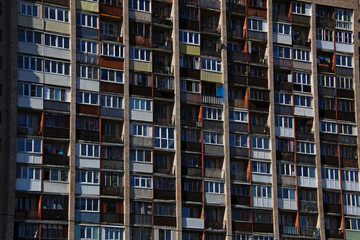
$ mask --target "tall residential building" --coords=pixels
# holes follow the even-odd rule
[[[359,53],[359,1],[353,0],[95,0],[0,0],[0,216],[0,239],[34,239],[189,240],[231,240],[360,239],[359,128],[360,114]]]

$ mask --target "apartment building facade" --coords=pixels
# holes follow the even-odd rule
[[[355,1],[313,0],[294,1],[276,0],[20,0],[16,1],[1,1],[0,54],[0,98],[4,104],[0,105],[0,175],[2,194],[0,201],[0,239],[77,239],[186,240],[360,239],[360,199],[358,147],[360,106],[358,24],[359,3]]]

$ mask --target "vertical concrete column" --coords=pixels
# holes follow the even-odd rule
[[[226,50],[227,42],[227,25],[226,16],[227,18],[226,9],[226,0],[220,0],[220,11],[221,39],[222,47],[220,47],[222,64],[222,79],[224,91],[223,114],[223,126],[224,132],[223,136],[224,150],[224,154],[223,169],[225,172],[225,209],[224,218],[226,225],[226,240],[232,240],[232,227],[231,204],[231,189],[230,166],[230,158],[229,135],[229,110],[228,87],[228,72],[227,49]]]
[[[0,107],[3,121],[0,125],[0,137],[1,141],[0,160],[0,190],[2,194],[0,198],[0,239],[13,239],[14,235],[14,220],[15,183],[16,175],[16,148],[17,126],[17,85],[18,75],[17,60],[18,42],[17,35],[18,13],[18,1],[3,1],[3,11],[0,17],[2,25],[3,39],[0,46],[3,48],[0,51],[3,61],[3,66],[1,71],[2,75],[0,82],[2,86],[2,101]]]
[[[180,78],[179,45],[179,0],[174,0],[172,7],[172,14],[173,30],[172,34],[173,42],[173,53],[172,64],[174,68],[174,89],[175,97],[174,101],[175,115],[175,157],[174,161],[176,166],[175,171],[176,207],[176,222],[177,240],[182,240],[182,199],[181,188],[182,190],[181,181],[181,117],[181,101]]]
[[[309,35],[311,39],[311,65],[312,73],[311,77],[312,81],[311,84],[312,88],[313,100],[312,104],[313,108],[314,117],[313,126],[315,145],[315,152],[316,156],[315,158],[316,172],[317,184],[318,188],[317,190],[318,212],[318,217],[317,226],[320,230],[320,238],[325,239],[324,211],[323,206],[323,193],[322,184],[321,167],[320,144],[320,125],[319,118],[318,95],[317,68],[317,60],[316,37],[316,4],[312,4],[311,8],[311,12],[310,33]]]
[[[70,93],[71,98],[70,103],[70,124],[69,161],[69,187],[68,220],[68,239],[75,239],[75,185],[76,163],[76,106],[76,0],[70,0],[70,48],[71,52],[70,61],[70,84],[71,88]]]
[[[269,97],[270,101],[269,112],[269,117],[268,117],[270,129],[270,136],[271,158],[272,187],[273,212],[273,222],[274,240],[280,240],[279,223],[278,200],[277,179],[277,166],[276,155],[275,120],[275,114],[274,91],[274,77],[273,54],[273,36],[272,5],[272,0],[268,0],[267,13],[267,49],[268,79],[268,89],[270,90]]]
[[[129,7],[128,5],[129,1],[125,0],[123,2],[123,30],[124,58],[124,125],[123,129],[124,147],[124,182],[123,180],[124,188],[124,218],[125,232],[124,239],[130,239],[130,208],[131,210],[130,201],[130,147],[130,140],[129,131],[130,123],[129,100],[129,69],[130,65],[129,52],[130,45],[129,38]]]

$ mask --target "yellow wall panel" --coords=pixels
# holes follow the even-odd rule
[[[152,72],[152,64],[151,62],[147,62],[137,61],[130,60],[130,69],[132,70],[139,71]]]
[[[201,80],[206,81],[213,82],[222,83],[222,73],[218,73],[207,71],[203,71],[202,69],[201,74]]]
[[[200,46],[196,46],[182,43],[178,44],[180,45],[180,53],[191,55],[201,56],[200,55]]]
[[[78,9],[86,11],[95,12],[99,12],[99,4],[98,2],[94,2],[84,1],[77,0],[77,7],[76,5],[77,9]]]

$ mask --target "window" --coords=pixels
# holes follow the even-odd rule
[[[223,144],[223,134],[221,133],[214,132],[210,132],[204,131],[203,134],[204,135],[203,139],[204,143],[208,144],[212,144],[221,145]]]
[[[282,174],[280,175],[291,176],[295,176],[295,166],[294,164],[286,163],[278,163],[278,167],[277,169],[278,173]]]
[[[338,111],[350,112],[354,112],[354,101],[352,100],[348,100],[338,99],[337,102],[337,107]]]
[[[33,4],[25,3],[20,3],[20,14],[22,15],[34,17],[38,17],[38,6]]]
[[[70,48],[69,41],[69,37],[62,36],[58,35],[48,34],[46,32],[45,37],[45,46],[55,47],[57,48],[68,49]]]
[[[183,91],[195,93],[200,93],[200,83],[199,81],[195,81],[183,79],[181,79],[181,91]]]
[[[239,122],[244,122],[244,123],[248,122],[248,113],[246,112],[241,111],[233,109],[230,109],[229,112],[229,119],[230,121]]]
[[[140,11],[149,12],[150,14],[151,10],[151,1],[149,0],[129,0],[129,9]]]
[[[97,54],[98,52],[98,43],[93,41],[85,40],[81,39],[77,39],[76,42],[76,50],[79,52],[87,53],[92,54]]]
[[[335,100],[330,98],[319,98],[319,108],[322,109],[331,110],[335,110]]]
[[[356,136],[357,135],[356,130],[357,132],[356,127],[356,125],[351,124],[339,123],[338,126],[339,134],[344,135],[352,135]]]
[[[341,174],[342,174],[341,176],[343,181],[351,182],[355,182],[355,183],[359,182],[358,171],[345,170],[341,170]]]
[[[297,145],[297,151],[298,153],[309,154],[315,154],[314,151],[314,146],[315,144],[311,142],[299,142],[298,140]]]
[[[334,31],[330,30],[317,28],[316,31],[316,38],[317,40],[328,41],[333,42],[334,36]],[[335,38],[336,40],[336,36],[335,34]]]
[[[181,141],[192,142],[199,142],[200,136],[201,134],[199,130],[193,129],[182,128],[181,131]]]
[[[102,108],[103,107],[114,108],[123,109],[123,97],[111,95],[106,94],[102,94],[101,96],[101,100],[100,100]]]
[[[293,86],[294,90],[304,92],[310,93],[311,91],[311,75],[308,73],[297,72],[293,72]]]
[[[89,28],[93,28],[97,29],[98,27],[98,18],[97,16],[81,13],[76,13],[76,22],[78,26],[89,27]]]
[[[124,230],[123,228],[107,227],[102,227],[102,232],[101,239],[110,240],[123,240],[124,238]],[[109,0],[99,0],[102,1],[111,1]],[[116,0],[111,0],[114,1]]]
[[[107,43],[101,43],[101,55],[112,57],[121,58],[125,57],[124,56],[124,46],[120,45],[118,45]]]
[[[122,175],[118,173],[104,172],[101,175],[102,180],[101,183],[104,186],[120,187],[124,186],[123,185],[122,181],[123,177]]]
[[[130,108],[131,110],[148,111],[152,112],[152,100],[142,99],[134,98],[130,98]]]
[[[312,98],[308,96],[300,95],[294,95],[294,106],[303,107],[311,107]]]
[[[84,78],[97,80],[99,78],[98,73],[98,69],[99,68],[90,66],[82,65],[77,64],[77,77],[79,77]]]
[[[292,97],[291,94],[277,93],[276,91],[274,94],[275,102],[276,104],[291,105],[292,105],[292,100],[291,102]]]
[[[175,210],[176,208],[175,204],[169,203],[162,203],[164,202],[159,203],[155,202],[154,205],[154,215],[159,216],[175,216]]]
[[[276,115],[275,118],[275,126],[277,127],[293,129],[293,119],[292,117],[282,116]]]
[[[131,187],[142,188],[147,188],[151,189],[152,187],[152,178],[151,176],[137,175],[132,175],[130,179],[130,183]]]
[[[271,174],[271,163],[269,162],[253,161],[251,161],[251,171],[254,173]]]
[[[344,89],[353,90],[353,79],[348,77],[338,77],[336,78],[337,88]]]
[[[61,9],[50,7],[46,7],[45,5],[44,10],[44,19],[54,20],[57,21],[64,22],[68,23],[69,21],[69,12],[70,11]]]
[[[117,6],[122,6],[122,4],[121,0],[100,0],[100,4],[101,3],[108,5]]]
[[[17,141],[17,150],[18,152],[37,153],[42,153],[42,140],[38,139],[32,139],[18,138]]]
[[[152,151],[148,150],[132,149],[130,151],[130,161],[139,162],[146,162],[151,163],[152,161]]]
[[[18,55],[18,68],[20,69],[36,71],[43,71],[42,63],[43,61],[42,59],[35,57]]]
[[[293,58],[294,60],[305,61],[309,61],[309,50],[299,49],[293,49]]]
[[[150,33],[151,25],[149,24],[137,22],[131,22],[130,25],[131,25],[130,34],[132,35],[139,36],[143,37],[148,38],[150,37]]]
[[[321,132],[332,133],[337,133],[337,124],[334,122],[329,122],[321,121],[320,124],[320,130]]]
[[[98,212],[99,210],[99,199],[94,198],[76,197],[75,202],[75,210],[80,211],[94,212]]]
[[[321,169],[322,177],[323,179],[338,180],[339,180],[339,170],[337,169],[327,168],[323,168]]]
[[[333,88],[335,87],[334,80],[334,76],[322,75],[318,75],[318,85],[322,87],[328,87]]]
[[[271,198],[271,187],[269,186],[253,185],[252,188],[252,195],[253,197],[266,198]]]
[[[41,169],[39,168],[26,167],[22,166],[17,166],[16,169],[16,178],[21,179],[39,180],[40,180],[40,173]]]
[[[233,147],[242,147],[247,148],[248,146],[248,137],[247,135],[235,134],[230,134],[229,136],[230,142],[230,146]]]
[[[134,124],[130,124],[130,134],[131,136],[148,137],[152,137],[152,126],[150,125]]]
[[[80,226],[80,236],[81,240],[84,239],[98,239],[98,227],[92,226]]]
[[[291,59],[291,48],[285,47],[274,45],[273,49],[273,53],[274,57],[280,58]]]
[[[114,34],[114,26],[113,24],[104,22],[100,22],[100,34],[102,35],[113,36]]]
[[[336,54],[335,56],[336,62],[336,66],[345,67],[352,67],[352,57],[350,56],[340,55]]]
[[[103,81],[114,82],[119,83],[123,83],[123,71],[116,70],[114,69],[110,69],[100,68],[100,80]]]
[[[294,152],[294,141],[289,139],[276,139],[276,149],[277,151],[288,152]]]
[[[265,27],[266,23],[264,20],[254,19],[248,18],[247,21],[248,30],[263,31],[265,31]]]
[[[93,171],[77,170],[76,173],[76,182],[81,183],[94,184],[98,184],[99,182],[99,172]]]
[[[203,119],[212,120],[222,120],[222,109],[213,108],[203,107]]]
[[[91,131],[99,131],[99,119],[97,118],[91,117],[77,116],[76,121],[76,129]]]
[[[344,205],[356,207],[360,207],[360,195],[350,194],[344,194],[343,196],[344,200],[343,198]]]
[[[202,66],[201,64],[202,70],[204,70],[216,72],[221,72],[221,61],[212,59],[202,58],[201,60]]]
[[[42,34],[41,32],[33,31],[25,29],[18,29],[18,41],[23,42],[27,42],[31,43],[42,44]]]
[[[130,47],[130,59],[133,60],[149,62],[151,61],[151,50],[146,49],[142,49],[138,48]]]
[[[38,98],[42,98],[43,96],[43,87],[38,85],[22,83],[18,83],[18,95],[21,96],[33,97]]]
[[[47,73],[57,74],[61,75],[65,75],[69,76],[70,74],[70,63],[65,62],[61,62],[52,60],[45,60],[45,65],[44,72]]]
[[[295,189],[279,188],[278,189],[278,198],[285,199],[295,200],[295,194],[296,190]]]
[[[83,92],[76,91],[76,103],[82,104],[86,104],[97,105],[99,104],[99,97],[97,93]]]
[[[173,80],[174,79],[170,77],[156,76],[155,77],[155,86],[156,88],[165,89],[174,89]]]
[[[160,190],[176,191],[175,190],[175,178],[161,177],[155,177],[154,180],[154,188]]]
[[[251,88],[250,91],[250,98],[251,100],[264,101],[269,101],[269,91],[267,90],[263,90]],[[230,96],[230,93],[229,94]]]
[[[184,68],[199,69],[200,69],[200,61],[198,56],[192,56],[188,55],[180,54],[180,67]]]
[[[338,43],[348,44],[352,44],[353,42],[353,36],[351,32],[336,31],[335,34],[335,41]]]
[[[42,207],[43,209],[60,210],[64,210],[64,206],[66,203],[65,199],[67,199],[66,197],[62,196],[44,195],[43,194],[42,201]]]
[[[23,128],[32,128],[34,123],[34,116],[25,114],[18,114],[18,121],[17,126]]]
[[[297,166],[297,172],[298,176],[303,177],[315,178],[315,167],[309,166]]]
[[[352,11],[350,10],[339,9],[335,9],[335,27],[337,28],[351,30],[351,23]]]
[[[77,143],[78,152],[77,156],[82,157],[99,157],[99,145],[90,144],[82,143]]]
[[[39,238],[39,224],[27,223],[19,223],[18,236],[20,238],[27,238],[34,239]]]
[[[58,169],[50,168],[52,169],[44,169],[44,180],[52,181],[67,182],[68,182],[68,170]]]
[[[307,4],[293,1],[291,5],[292,5],[292,13],[304,15],[306,15],[304,14],[308,15],[308,13],[306,13],[306,9],[311,7],[309,6],[311,5]]]
[[[280,23],[274,22],[273,27],[273,32],[276,33],[288,35],[291,35],[291,25],[287,24]]]
[[[199,37],[200,39],[200,34],[195,32],[192,32],[181,30],[179,32],[179,42],[189,44],[198,45],[200,44]]]
[[[166,127],[155,126],[154,133],[154,147],[161,148],[170,149],[174,149],[174,128]]]
[[[251,148],[256,149],[270,150],[269,149],[269,138],[267,137],[251,136]]]
[[[205,181],[204,186],[206,194],[207,193],[223,194],[224,192],[224,183],[219,182]]]

